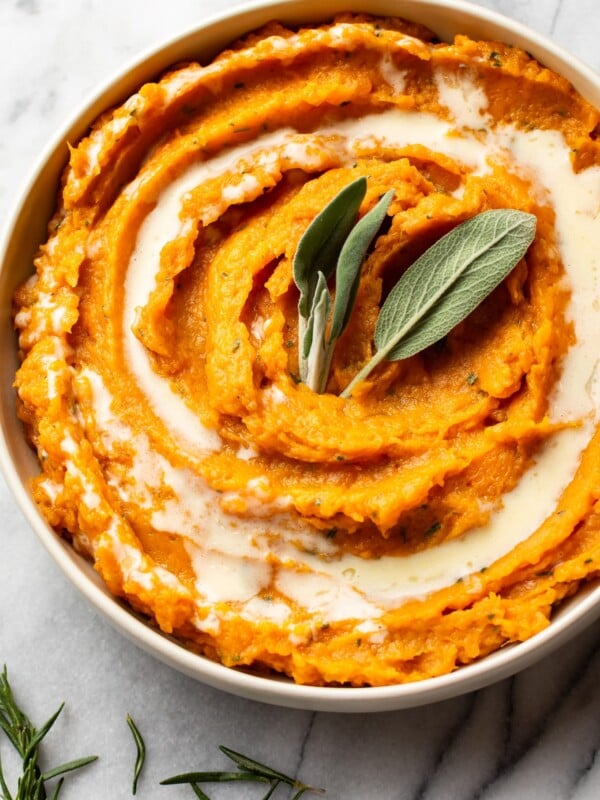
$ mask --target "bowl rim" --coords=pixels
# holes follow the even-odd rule
[[[5,411],[6,396],[0,397],[0,467],[21,512],[61,571],[103,617],[135,644],[181,672],[211,686],[247,698],[286,707],[339,712],[372,712],[424,705],[472,691],[515,673],[556,649],[600,615],[600,585],[590,584],[558,610],[548,627],[526,641],[509,646],[448,674],[412,683],[378,687],[308,686],[229,668],[190,651],[170,637],[158,631],[107,592],[92,567],[56,534],[39,512],[17,468],[7,433],[16,416]],[[179,60],[170,56],[193,48],[203,54],[216,52],[238,36],[272,19],[322,21],[344,10],[401,16],[423,22],[428,12],[466,18],[468,24],[453,28],[469,34],[468,28],[495,30],[497,38],[525,48],[544,64],[562,73],[589,101],[600,105],[600,78],[590,67],[538,32],[495,11],[460,0],[331,0],[325,11],[320,0],[253,0],[201,19],[197,25],[141,51],[85,97],[44,150],[23,185],[0,233],[0,289],[10,278],[11,243],[24,212],[33,201],[38,183],[52,171],[56,179],[66,160],[66,142],[81,137],[99,113],[125,97],[137,86]],[[203,45],[203,38],[209,38],[212,45]],[[438,32],[435,21],[429,26]]]

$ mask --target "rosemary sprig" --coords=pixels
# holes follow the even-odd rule
[[[138,781],[145,762],[146,752],[145,742],[134,721],[128,713],[126,719],[126,720],[132,734],[136,747],[136,758],[134,766],[134,770],[132,786],[132,795],[136,796]]]
[[[66,773],[76,770],[96,760],[98,756],[91,756],[71,761],[44,772],[39,768],[39,749],[42,742],[51,729],[63,709],[64,703],[59,708],[41,728],[37,729],[17,704],[8,679],[7,669],[5,665],[0,677],[0,727],[19,755],[22,761],[22,773],[18,780],[16,793],[13,797],[6,783],[0,761],[0,789],[2,793],[2,800],[47,800],[46,785],[44,784],[60,776],[50,800],[57,800]]]
[[[238,771],[200,771],[181,774],[161,781],[161,785],[189,784],[197,797],[203,800],[211,800],[200,788],[200,784],[207,783],[235,782],[239,781],[268,783],[269,789],[261,800],[269,800],[280,785],[285,785],[296,791],[291,800],[298,800],[304,793],[325,794],[325,790],[306,785],[287,775],[225,746],[221,745],[219,748],[223,754],[236,764]]]
[[[96,760],[96,755],[67,762],[43,773],[38,765],[39,746],[62,711],[64,703],[38,731],[17,704],[8,680],[7,669],[5,665],[0,676],[0,727],[23,760],[22,774],[18,781],[17,791],[14,796],[10,791],[5,779],[0,758],[0,800],[48,800],[45,783],[59,777],[50,800],[58,800],[65,774],[78,769]],[[323,789],[313,787],[227,747],[220,745],[220,749],[236,766],[238,771],[206,771],[185,773],[163,780],[160,785],[189,784],[196,796],[202,800],[210,800],[200,787],[200,783],[245,782],[256,782],[268,784],[268,790],[261,800],[269,800],[280,785],[286,786],[295,792],[291,800],[297,800],[306,793],[325,794]],[[126,720],[135,742],[137,755],[134,770],[132,794],[136,794],[138,780],[145,762],[146,750],[143,738],[131,716],[127,713]]]

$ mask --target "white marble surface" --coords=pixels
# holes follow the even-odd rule
[[[235,698],[186,679],[139,650],[101,620],[58,571],[27,526],[0,477],[0,664],[7,663],[16,693],[39,723],[65,699],[68,705],[47,743],[50,761],[98,752],[100,761],[66,781],[61,798],[128,798],[135,750],[124,717],[130,711],[146,736],[149,759],[137,795],[144,799],[193,797],[188,787],[159,787],[159,780],[177,771],[225,766],[216,746],[223,742],[324,788],[328,798],[359,800],[509,800],[591,800],[600,796],[600,624],[596,624],[554,655],[517,676],[479,692],[425,708],[371,715],[342,715],[285,710]],[[174,0],[153,4],[145,0],[0,0],[0,61],[3,81],[0,96],[0,217],[5,217],[24,179],[49,138],[87,93],[145,48],[233,4],[225,0]],[[598,71],[600,67],[600,14],[596,0],[480,0],[480,4],[514,17],[555,40]],[[228,786],[210,793],[215,798],[261,798],[259,786]],[[1,754],[8,774],[14,778],[16,763],[2,741]]]

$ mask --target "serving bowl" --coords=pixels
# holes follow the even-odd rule
[[[243,6],[211,20],[139,58],[87,102],[46,151],[9,220],[0,247],[0,304],[2,383],[0,399],[0,458],[6,478],[25,516],[58,565],[83,594],[113,625],[149,652],[179,670],[212,686],[256,700],[292,707],[336,711],[381,711],[420,705],[474,690],[522,669],[553,650],[600,614],[600,587],[588,585],[558,609],[549,627],[525,642],[505,648],[445,676],[397,686],[367,688],[313,687],[227,668],[189,651],[176,641],[158,631],[109,593],[91,566],[49,528],[27,490],[30,478],[38,472],[37,460],[27,444],[15,411],[15,398],[11,383],[18,365],[16,346],[11,317],[11,299],[14,289],[30,274],[32,261],[39,244],[46,239],[46,226],[54,208],[59,176],[67,157],[67,142],[78,141],[101,112],[126,98],[132,91],[174,63],[187,60],[206,61],[234,39],[274,18],[289,24],[322,21],[350,7],[347,1],[329,3],[326,9],[312,1],[291,0]],[[460,2],[434,2],[430,0],[383,1],[354,3],[351,10],[373,14],[398,16],[426,24],[443,40],[450,40],[456,33],[512,43],[532,53],[541,62],[563,75],[593,104],[600,106],[600,80],[587,68],[549,42],[515,22],[478,7]]]

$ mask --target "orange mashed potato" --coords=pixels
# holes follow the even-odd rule
[[[110,590],[196,651],[230,666],[285,673],[301,684],[387,685],[444,674],[545,628],[557,604],[597,574],[600,561],[600,439],[590,370],[579,369],[578,404],[569,406],[573,385],[563,374],[582,341],[574,298],[579,274],[566,255],[563,231],[570,228],[540,170],[528,160],[529,144],[576,188],[600,183],[599,114],[563,79],[514,47],[460,37],[452,44],[440,43],[425,29],[403,21],[346,15],[323,27],[289,30],[275,23],[237,43],[207,66],[183,63],[98,119],[87,137],[71,148],[57,208],[36,262],[36,274],[15,293],[15,312],[23,361],[16,379],[20,415],[42,464],[33,493],[50,525],[93,561]],[[380,305],[405,269],[432,243],[462,221],[492,208],[515,208],[537,215],[537,235],[525,258],[482,304],[439,343],[406,360],[381,364],[348,400],[338,396],[373,354],[373,333]],[[386,220],[364,263],[354,314],[335,351],[326,391],[318,395],[298,380],[297,303],[291,265],[299,240],[311,221],[338,191],[360,175],[368,179],[361,217],[391,188],[395,192]],[[548,490],[518,498],[527,482],[549,478]],[[599,248],[597,217],[582,215]],[[555,442],[571,455],[551,461]]]

